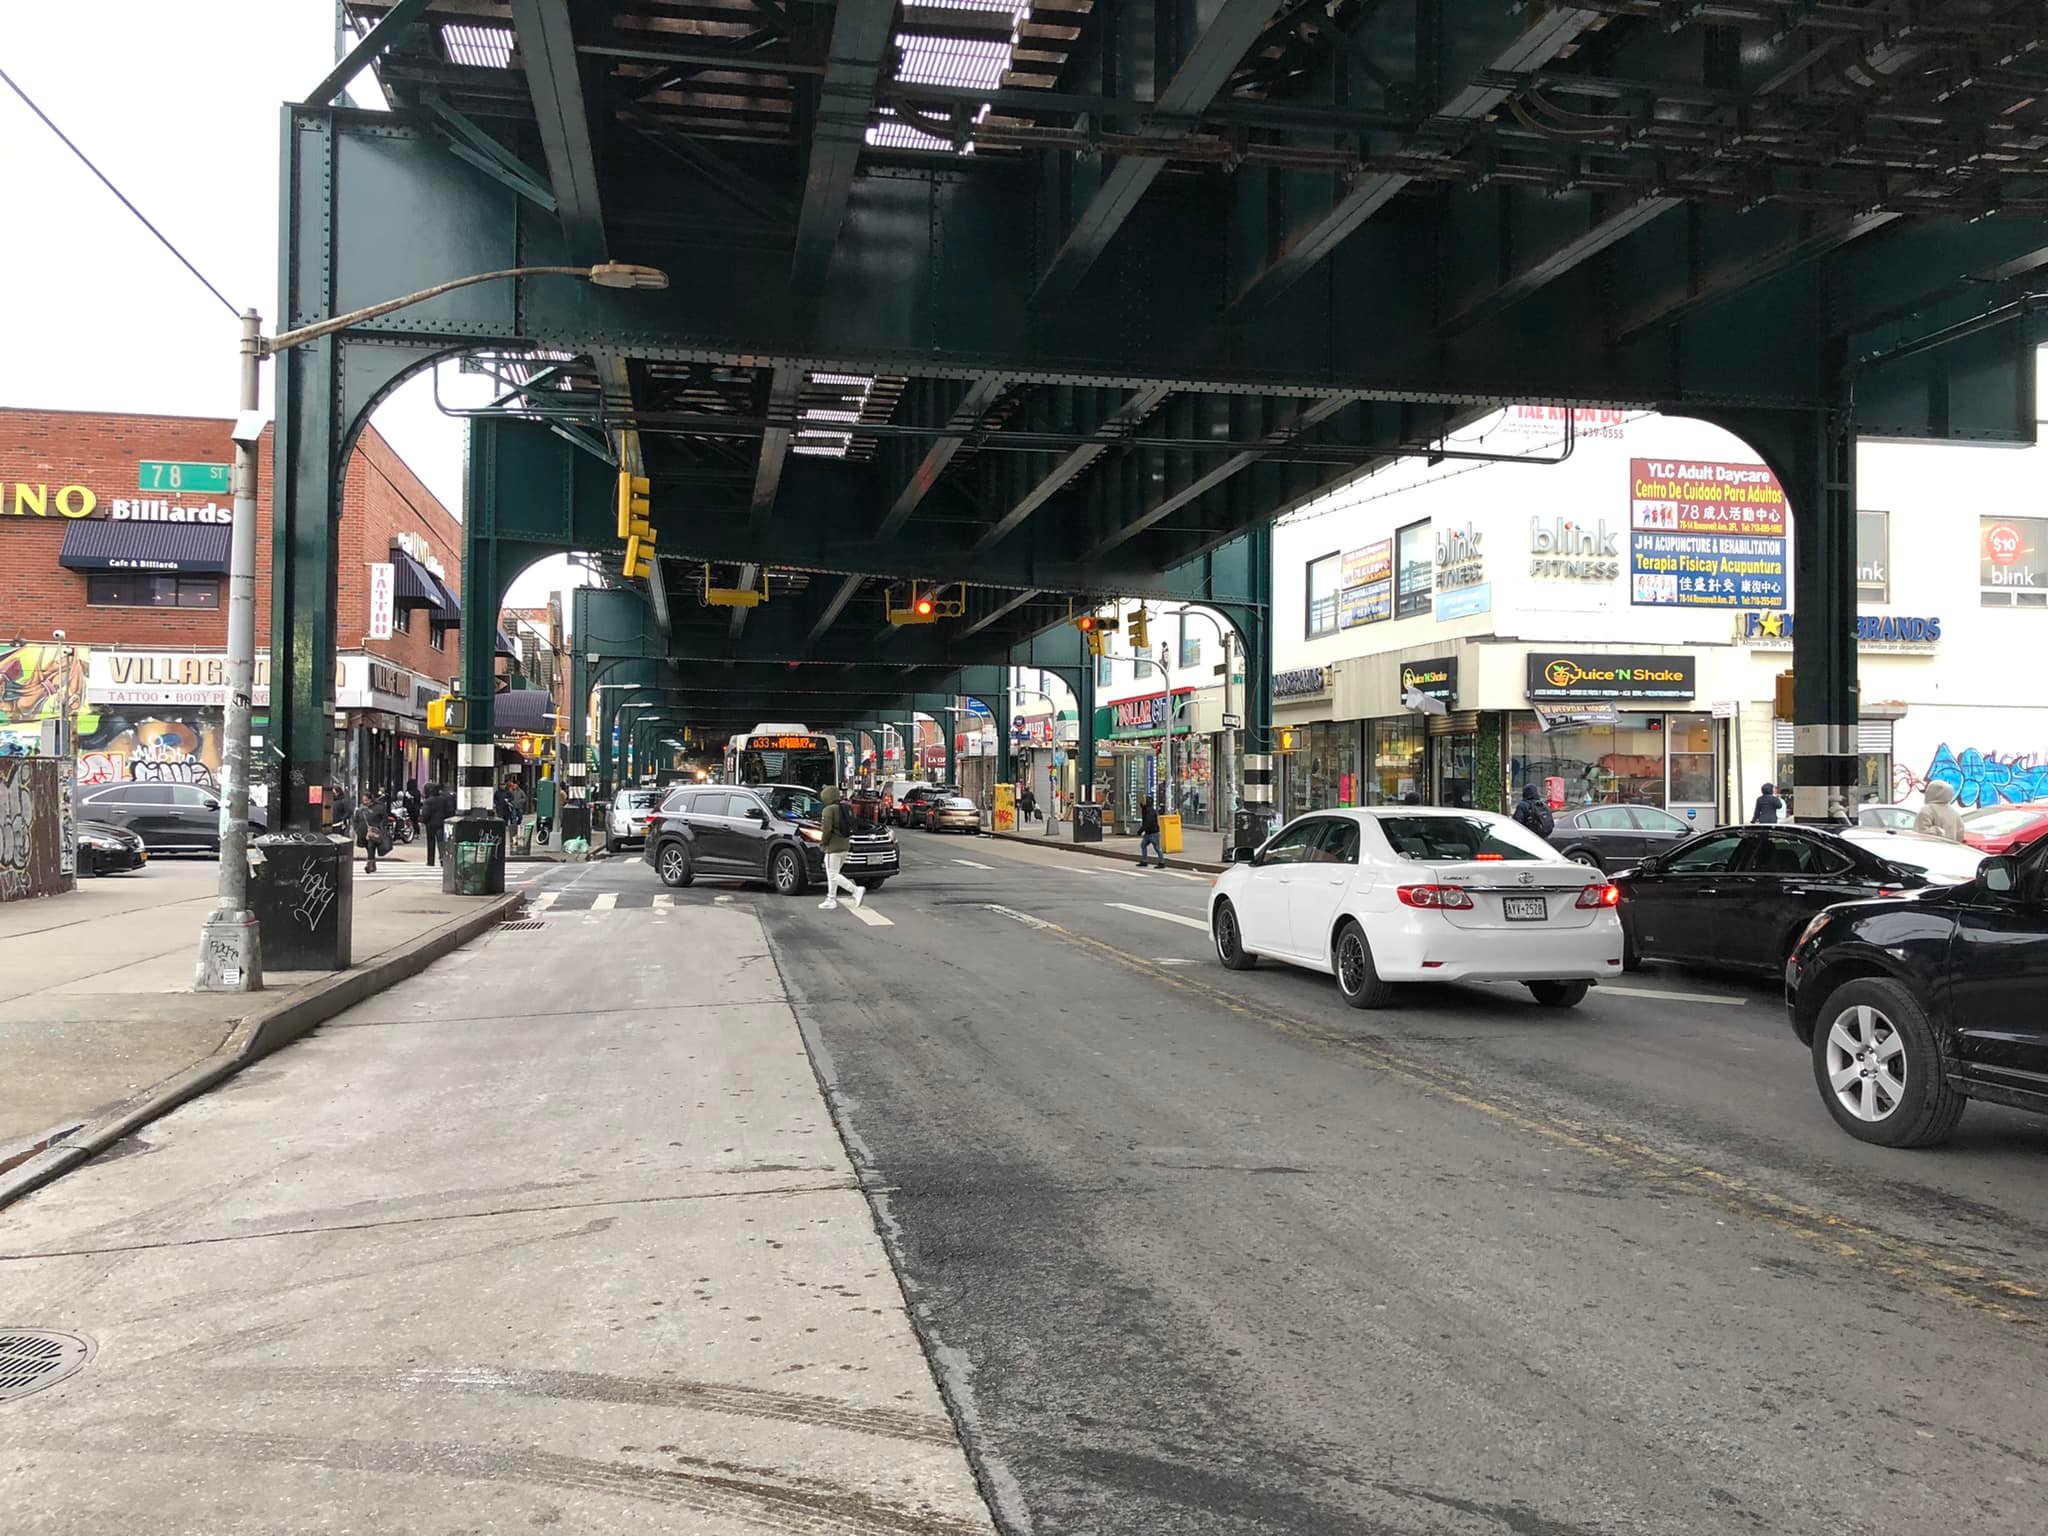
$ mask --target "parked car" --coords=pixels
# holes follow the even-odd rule
[[[1916,827],[1918,813],[1914,809],[1896,805],[1865,804],[1858,810],[1857,821],[1858,826],[1881,828],[1910,832]]]
[[[954,830],[978,833],[981,829],[981,811],[973,801],[957,794],[944,797],[936,797],[923,803],[923,822],[927,829],[934,832]]]
[[[1989,857],[1973,882],[1923,894],[1837,905],[1809,921],[1785,970],[1786,994],[1793,1032],[1810,1048],[1816,1087],[1836,1123],[1859,1140],[1892,1147],[1930,1147],[1950,1137],[1969,1099],[1982,1099],[2048,1115],[2048,896],[2048,840],[2036,840],[2022,855]]]
[[[1670,852],[1617,876],[1628,970],[1651,958],[1778,974],[1809,919],[1829,905],[1943,883],[1920,867],[1909,868],[1831,831],[1789,824],[1739,826],[1705,833]]]
[[[898,821],[902,825],[914,828],[926,826],[929,813],[935,804],[959,794],[957,787],[921,784],[906,791],[897,802]]]
[[[671,790],[647,834],[643,856],[667,887],[688,887],[698,876],[733,878],[767,883],[783,896],[796,896],[824,879],[824,857],[820,846],[822,799],[806,786],[765,785],[752,787],[692,786]],[[900,856],[893,831],[883,829],[853,831],[845,873],[854,882],[873,889],[899,871]]]
[[[879,823],[885,820],[881,789],[873,787],[856,787],[843,797],[852,815],[859,821]]]
[[[1939,837],[1913,831],[1860,825],[1838,829],[1836,835],[1902,868],[1923,874],[1936,883],[1964,883],[1974,878],[1986,855],[1977,849]]]
[[[880,787],[882,820],[899,825],[907,824],[903,815],[902,804],[911,791],[924,787],[919,781],[907,778],[896,778],[883,781]]]
[[[219,801],[216,789],[195,785],[160,782],[130,782],[85,788],[76,798],[77,819],[114,826],[134,833],[152,853],[219,853]],[[261,830],[253,820],[251,830]]]
[[[1294,821],[1216,878],[1210,901],[1210,928],[1219,959],[1227,968],[1245,971],[1265,956],[1336,976],[1342,997],[1354,1008],[1378,1008],[1393,1000],[1393,982],[1507,981],[1525,983],[1540,1004],[1565,1008],[1580,1003],[1592,983],[1622,969],[1622,941],[1614,888],[1506,817],[1480,811],[1406,807],[1378,807],[1313,814]]]
[[[2048,835],[2048,800],[2012,805],[1997,805],[1978,808],[1963,815],[1964,838],[1969,845],[1992,854],[2016,853]]]
[[[658,815],[665,797],[664,792],[654,789],[630,788],[617,791],[609,811],[607,834],[608,845],[616,849],[645,844],[648,827]]]
[[[1633,804],[1605,804],[1565,810],[1556,814],[1549,842],[1574,861],[1602,871],[1628,867],[1667,850],[1694,834],[1693,826],[1681,818],[1653,806]]]
[[[149,855],[142,838],[127,829],[104,822],[81,821],[76,824],[77,870],[81,876],[98,876],[145,868]]]

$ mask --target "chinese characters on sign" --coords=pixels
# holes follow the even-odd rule
[[[1783,490],[1766,466],[1751,464],[1633,459],[1631,463],[1631,600],[1633,605],[1741,608],[1783,608],[1786,595],[1786,505]]]
[[[1392,540],[1383,539],[1343,555],[1339,620],[1340,628],[1350,628],[1391,618],[1393,605],[1392,576]]]
[[[395,568],[391,562],[369,564],[369,584],[370,604],[368,638],[374,640],[391,639],[394,630],[395,586]]]

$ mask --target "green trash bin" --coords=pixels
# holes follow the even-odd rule
[[[443,861],[443,893],[478,896],[502,894],[505,889],[505,823],[496,816],[475,813],[451,818],[446,825],[446,842]]]

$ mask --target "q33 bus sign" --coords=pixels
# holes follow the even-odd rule
[[[1695,695],[1695,659],[1688,655],[1662,655],[1644,656],[1533,652],[1528,657],[1528,697],[1535,701],[1613,700],[1690,701]]]

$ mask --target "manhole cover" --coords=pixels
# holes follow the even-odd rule
[[[76,1373],[88,1358],[89,1348],[84,1340],[65,1333],[40,1330],[0,1330],[0,1402],[31,1395]]]
[[[546,925],[542,920],[536,919],[523,919],[501,922],[500,930],[532,930],[543,929]]]

